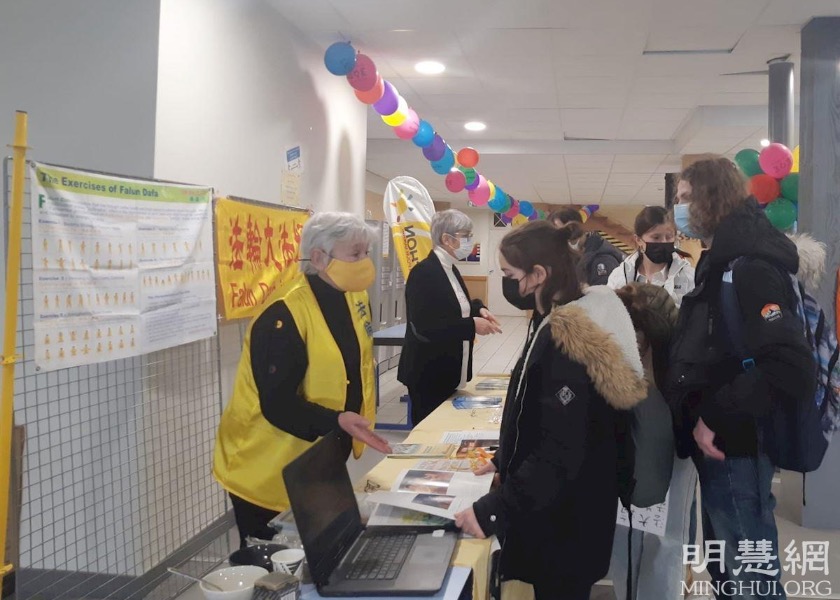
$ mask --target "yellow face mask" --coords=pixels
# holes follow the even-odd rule
[[[350,262],[332,258],[325,271],[338,288],[346,292],[359,292],[367,290],[375,281],[375,268],[372,260],[369,256],[361,260]]]

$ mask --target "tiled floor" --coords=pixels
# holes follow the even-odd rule
[[[509,373],[518,357],[526,337],[527,320],[523,318],[507,317],[500,319],[504,333],[478,339],[473,356],[474,373],[491,375]],[[780,547],[784,549],[790,541],[826,541],[830,542],[829,575],[824,578],[831,582],[832,594],[821,598],[840,598],[840,532],[810,530],[799,527],[777,510],[777,519],[780,537]],[[406,393],[406,388],[396,381],[396,368],[380,374],[380,405],[377,415],[377,422],[406,423],[407,405],[400,402],[400,397]],[[381,455],[367,451],[359,461],[351,460],[347,463],[352,480],[357,480],[370,470],[381,459]],[[614,595],[608,582],[593,589],[591,600],[612,600]],[[379,431],[394,444],[405,439],[406,432],[390,431]],[[192,587],[179,597],[184,600],[198,600],[203,597],[197,587]],[[812,598],[817,596],[790,596],[790,598]],[[707,579],[705,572],[697,579]],[[702,544],[702,533],[697,536]],[[777,494],[779,482],[774,485]]]

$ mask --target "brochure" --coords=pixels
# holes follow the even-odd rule
[[[388,458],[445,458],[450,456],[455,449],[455,444],[441,444],[433,445],[404,443],[402,444],[392,444],[392,453],[388,455]]]
[[[475,409],[496,408],[501,406],[502,401],[502,397],[480,396],[458,396],[453,401],[453,407],[460,410],[471,409]]]
[[[486,391],[507,390],[510,382],[510,378],[488,378],[479,382],[475,385],[475,389],[479,391]]]
[[[421,512],[449,519],[454,519],[455,514],[469,506],[489,491],[493,478],[491,474],[476,477],[473,473],[411,469],[401,473],[390,492],[376,492],[370,495],[369,501]]]
[[[450,524],[451,520],[446,518],[404,508],[382,504],[378,504],[371,514],[367,524],[369,526],[427,526],[444,527]]]

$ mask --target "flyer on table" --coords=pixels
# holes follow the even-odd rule
[[[217,328],[212,233],[212,188],[117,177],[33,162],[31,170],[33,285],[36,366],[45,371],[135,356],[214,336]]]

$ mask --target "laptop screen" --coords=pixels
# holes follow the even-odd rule
[[[355,539],[362,530],[360,513],[346,466],[346,448],[334,432],[323,438],[284,469],[283,474],[296,525],[303,544],[313,581],[319,584],[324,583],[342,558],[342,553]]]

